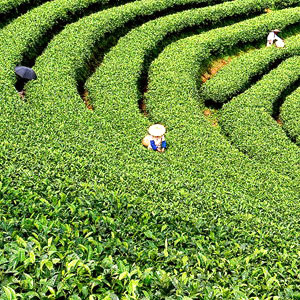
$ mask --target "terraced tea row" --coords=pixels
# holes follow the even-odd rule
[[[280,118],[282,119],[283,123],[283,127],[290,137],[295,140],[298,147],[300,143],[299,139],[300,131],[299,114],[300,116],[300,106],[299,95],[300,89],[298,88],[295,92],[285,99],[283,106],[281,107],[281,111]]]
[[[223,103],[229,100],[233,97],[249,88],[254,77],[260,76],[268,71],[273,66],[284,59],[291,56],[299,55],[300,51],[300,36],[296,35],[286,40],[286,47],[282,49],[278,49],[274,47],[267,47],[254,51],[235,59],[221,70],[210,80],[203,84],[199,92],[203,101],[212,101],[216,103],[220,102]]]
[[[119,11],[123,13],[119,15],[121,19],[119,24],[115,18],[111,29],[104,24],[111,24],[111,13],[107,12],[94,15],[79,22],[66,30],[51,43],[45,53],[37,62],[37,70],[47,82],[48,89],[43,86],[43,82],[36,82],[37,85],[30,90],[30,94],[34,92],[33,99],[41,99],[41,104],[44,103],[47,96],[57,89],[60,90],[60,86],[64,86],[67,94],[72,90],[75,98],[77,93],[76,84],[85,73],[86,63],[86,57],[91,56],[92,51],[95,46],[95,41],[100,39],[108,30],[114,30],[123,24],[123,15],[125,7],[120,7]],[[237,4],[233,3],[227,3],[212,7],[185,12],[156,20],[148,25],[152,24],[157,28],[164,26],[156,34],[161,40],[169,34],[173,32],[178,32],[183,29],[198,25],[204,24],[209,20],[213,22],[229,16],[249,13],[257,11],[261,12],[269,2],[264,3],[258,7],[256,1],[244,2],[238,1]],[[133,8],[138,14],[141,9],[140,3],[134,4],[126,6],[128,12],[128,16],[132,16]],[[62,50],[60,56],[55,54],[59,46]],[[56,69],[57,64],[63,65],[65,68]],[[137,44],[135,51],[143,50]],[[157,2],[154,6],[151,10],[157,8]],[[87,27],[87,24],[95,24],[92,26]],[[150,34],[155,34],[153,28]],[[76,70],[74,67],[76,60]],[[133,48],[128,50],[132,52]],[[135,42],[131,40],[130,43]]]
[[[215,5],[215,1],[161,0],[128,1],[124,5],[108,8],[113,2],[96,0],[87,2],[53,0],[22,16],[0,31],[0,98],[0,161],[2,169],[0,176],[0,216],[4,221],[0,223],[1,267],[5,272],[0,277],[3,288],[0,297],[67,299],[158,299],[171,298],[196,299],[274,297],[291,298],[297,295],[299,194],[297,161],[298,147],[286,137],[282,129],[276,125],[286,141],[290,157],[286,168],[277,159],[275,164],[250,156],[224,136],[225,124],[215,128],[203,117],[204,101],[199,103],[198,77],[212,55],[224,53],[225,49],[264,40],[268,31],[276,27],[283,29],[299,24],[300,7],[277,10],[283,6],[297,6],[299,1],[236,0]],[[280,80],[279,90],[298,83],[298,67],[289,68],[298,62],[298,36],[286,40],[287,47],[279,54],[278,49],[256,50],[261,63],[247,73],[248,81],[259,69],[262,74],[270,69],[264,63],[267,51],[271,57],[268,62],[287,60],[277,69],[273,70],[251,88],[259,89],[269,80]],[[167,126],[168,149],[163,155],[143,149],[140,142],[149,124],[160,121]],[[39,78],[26,85],[26,102],[20,100],[14,88],[15,78],[12,67],[29,59]],[[87,80],[85,85],[93,111],[86,109],[77,87]],[[240,99],[245,99],[250,89],[231,101],[219,113],[223,118]],[[73,21],[50,41],[49,31]],[[145,96],[148,115],[140,114],[138,104]],[[107,40],[119,38],[123,32],[127,33],[109,50]],[[96,55],[99,64],[93,76],[89,68]],[[272,97],[267,105],[268,115],[259,111],[269,123]],[[98,4],[101,11],[90,14],[91,3]],[[149,80],[146,94],[141,83],[148,75]],[[238,20],[237,24],[211,30],[211,29]],[[280,70],[286,72],[287,82],[282,81]],[[296,89],[287,99],[297,97]],[[245,91],[243,87],[236,90],[236,94]],[[267,7],[275,10],[265,14]],[[198,8],[206,3],[213,6]]]
[[[3,0],[0,4],[0,14],[4,14],[8,12],[13,9],[14,9],[23,4],[29,4],[33,2],[32,0]]]
[[[48,1],[46,0],[34,0],[36,1],[30,0],[2,0],[0,4],[0,12],[1,20],[2,22],[2,18],[6,18],[13,15],[16,18],[22,11],[23,10],[29,9],[33,6],[38,5],[42,3]]]
[[[267,165],[271,166],[279,172],[292,178],[299,182],[299,166],[300,152],[299,148],[290,141],[282,129],[278,125],[272,116],[276,102],[285,90],[290,87],[299,80],[300,70],[300,66],[299,55],[288,59],[268,74],[264,76],[262,80],[224,106],[222,110],[220,125],[233,144],[243,152]]]
[[[233,24],[233,28],[232,32],[225,29],[223,32],[221,29],[215,31],[216,39],[210,38],[215,35],[201,36],[197,39],[193,38],[186,40],[180,44],[180,42],[167,48],[165,56],[161,56],[162,58],[155,63],[155,67],[152,71],[152,83],[150,79],[150,90],[149,94],[151,99],[155,99],[155,104],[149,108],[149,100],[148,103],[148,107],[150,114],[154,110],[155,114],[160,111],[164,111],[167,109],[159,106],[164,104],[161,98],[174,99],[183,102],[192,97],[198,100],[198,96],[196,84],[197,71],[194,67],[199,61],[204,60],[209,56],[209,50],[214,49],[215,50],[218,45],[224,46],[225,43],[233,43],[234,41],[239,42],[238,38],[244,39],[248,29],[239,29],[238,24],[235,28]],[[176,60],[176,64],[171,58],[170,53],[176,48],[181,53]],[[254,32],[252,36],[248,35],[249,39],[254,38],[255,35],[258,35],[259,28],[254,29],[256,30],[250,29]],[[291,167],[294,171],[297,170],[298,163],[291,165]],[[174,86],[170,84],[170,78],[176,78]],[[294,149],[294,153],[293,157],[297,160],[297,149]],[[187,49],[195,49],[199,51],[195,54]],[[222,38],[227,35],[224,44],[221,44]],[[269,17],[279,20],[275,13],[275,15]],[[243,28],[247,28],[249,24],[245,23]],[[297,8],[295,11],[295,16],[297,19],[297,13]],[[158,121],[163,117],[159,115]],[[286,11],[286,15],[290,15],[288,11]],[[151,92],[151,88],[154,92],[152,96]],[[258,25],[260,23],[258,22],[253,26]],[[276,23],[272,25],[276,28]],[[293,177],[292,172],[288,172]],[[243,125],[241,122],[240,124],[241,128]],[[259,19],[263,22],[263,18]],[[171,115],[175,115],[174,111]],[[272,146],[267,144],[267,147]],[[184,91],[185,86],[186,86],[186,90]],[[240,109],[243,109],[242,105]]]
[[[293,59],[290,64],[286,64],[291,70],[282,67],[274,71],[274,75],[270,74],[256,86],[247,91],[244,95],[236,98],[240,99],[244,98],[243,102],[236,100],[231,101],[221,112],[221,125],[225,133],[238,148],[252,157],[258,158],[278,170],[292,177],[298,176],[299,168],[299,152],[298,148],[292,145],[282,130],[270,117],[275,115],[279,108],[275,101],[279,101],[281,96],[285,90],[298,81],[297,66],[293,67]],[[222,102],[227,101],[233,96],[246,89],[250,84],[253,77],[259,75],[264,72],[273,65],[283,59],[294,55],[298,55],[300,42],[299,35],[286,40],[286,48],[282,49],[270,48],[265,48],[252,52],[234,60],[213,78],[202,86],[200,92],[200,97],[205,101]],[[291,122],[297,123],[297,110],[296,109]],[[289,74],[291,76],[289,80],[281,77]],[[261,109],[266,110],[261,116]],[[246,148],[240,145],[247,143]],[[263,144],[266,148],[262,150]],[[263,117],[266,113],[267,118]],[[267,107],[264,104],[269,103]]]

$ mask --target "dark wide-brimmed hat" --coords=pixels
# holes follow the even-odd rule
[[[36,73],[31,68],[23,66],[17,66],[19,67],[15,67],[15,73],[19,76],[24,79],[33,80],[33,79],[37,79]]]

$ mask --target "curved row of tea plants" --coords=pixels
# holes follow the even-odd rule
[[[137,62],[134,51],[123,55],[112,72],[121,72],[100,89],[98,95],[91,95],[95,100],[96,108],[94,112],[87,111],[76,93],[76,77],[57,78],[58,83],[52,91],[41,75],[40,95],[33,93],[36,81],[28,91],[28,103],[10,96],[0,103],[1,111],[0,118],[1,204],[0,215],[3,220],[0,224],[1,266],[7,272],[0,278],[3,289],[1,297],[17,295],[21,298],[105,299],[130,298],[162,299],[166,297],[195,299],[208,298],[250,298],[254,296],[291,298],[297,295],[298,249],[299,189],[293,181],[249,159],[231,147],[204,119],[197,116],[198,107],[196,98],[191,98],[186,90],[188,97],[179,102],[176,97],[169,99],[162,95],[159,99],[167,108],[153,116],[165,118],[168,129],[169,150],[161,156],[143,149],[139,142],[149,123],[138,111],[137,102],[139,95],[137,82],[141,72],[126,63],[132,59],[142,68],[143,56]],[[278,26],[282,20],[279,12],[272,17],[267,16],[260,26]],[[252,39],[257,18],[231,28],[246,26],[245,35]],[[141,34],[151,49],[155,48],[156,42],[141,29]],[[187,134],[196,147],[185,144],[181,133]],[[56,70],[50,66],[57,57],[49,58],[49,71]],[[292,9],[288,14],[283,12],[283,17],[295,17]],[[63,50],[62,45],[56,44],[58,53]],[[105,60],[101,68],[112,62]],[[218,46],[227,45],[224,39]],[[65,65],[56,64],[57,70]],[[176,51],[169,57],[174,59]],[[133,77],[132,70],[138,71]],[[232,27],[224,28],[224,33]],[[141,50],[137,55],[145,55]],[[200,140],[203,148],[198,145]]]
[[[197,91],[196,84],[197,70],[193,67],[200,62],[198,61],[205,60],[209,55],[209,51],[215,51],[219,44],[222,45],[232,46],[234,42],[243,40],[245,41],[246,37],[245,32],[247,27],[246,23],[243,29],[232,26],[233,30],[224,33],[219,29],[215,30],[215,35],[211,34],[201,36],[185,40],[185,44],[181,46],[180,42],[167,48],[165,58],[160,60],[155,65],[155,69],[152,70],[152,82],[155,97],[151,97],[152,99],[156,97],[159,99],[162,97],[166,98],[184,99],[181,95],[179,98],[179,94],[186,87],[189,97],[197,97]],[[265,36],[264,30],[266,30],[263,24],[265,20],[261,17],[256,30],[248,36],[249,39],[258,38]],[[284,26],[284,22],[286,22],[283,10],[281,14],[277,14],[278,22],[279,23],[271,25],[273,28],[279,25]],[[152,116],[151,110],[154,109],[156,113],[157,111],[158,104],[156,100],[154,105],[147,103],[151,116]],[[175,61],[172,60],[170,53],[174,51],[175,47],[180,50]],[[299,8],[294,8],[294,22],[299,22]],[[170,79],[172,77],[176,78],[175,84],[172,86]],[[286,16],[293,16],[286,10],[285,12]],[[271,19],[275,17],[276,13],[268,17]],[[295,165],[290,168],[295,170],[298,167]],[[296,175],[292,172],[288,172],[292,177]],[[193,53],[188,49],[194,49]],[[156,119],[154,120],[158,121],[161,119]],[[223,39],[224,40],[224,44],[222,44]]]
[[[90,0],[86,1],[72,0],[57,0],[48,2],[19,18],[4,28],[0,35],[0,63],[2,67],[0,71],[0,86],[3,96],[16,94],[13,86],[15,79],[14,69],[15,65],[20,64],[25,56],[29,56],[34,59],[40,51],[39,44],[58,23],[65,23],[72,20],[77,14],[91,5],[98,3],[103,5],[109,2],[109,0]],[[84,28],[93,32],[97,15],[103,22],[106,16],[106,26],[110,23],[111,28],[106,29],[101,27],[105,23],[100,25],[101,29],[107,32],[113,28],[117,28],[117,23],[120,26],[133,19],[137,16],[150,15],[173,6],[190,3],[214,3],[214,0],[164,0],[159,2],[151,0],[144,0],[130,3],[124,6],[116,7],[100,12],[90,19],[83,18]],[[124,14],[125,19],[122,20]]]
[[[54,39],[48,46],[44,54],[37,59],[36,68],[42,79],[35,82],[28,89],[28,94],[35,100],[40,99],[41,105],[46,102],[47,96],[57,90],[61,90],[60,86],[64,86],[65,91],[61,91],[61,97],[64,97],[62,93],[73,93],[75,99],[77,92],[77,81],[84,79],[85,75],[86,62],[86,58],[91,56],[96,43],[105,33],[115,30],[130,18],[134,17],[134,10],[139,15],[147,13],[153,9],[157,9],[157,2],[152,2],[151,6],[147,7],[144,2],[138,2],[114,9],[113,22],[111,11],[107,11],[85,18],[69,27]],[[200,26],[209,21],[210,23],[219,21],[227,17],[237,15],[242,15],[255,12],[261,12],[273,2],[271,1],[263,1],[259,6],[255,0],[246,1],[237,1],[229,2],[210,7],[191,10],[160,18],[149,23],[149,32],[151,32],[151,36],[144,41],[149,42],[152,35],[156,44],[169,34],[194,26]],[[143,48],[135,43],[129,51],[144,51]],[[78,94],[76,103],[81,101]],[[132,66],[137,65],[129,60],[129,62]],[[64,68],[56,69],[58,64]],[[128,19],[124,20],[127,11]],[[63,50],[57,54],[58,48]],[[126,59],[126,53],[121,56]],[[118,23],[116,15],[120,19]],[[144,26],[142,26],[140,30],[144,30]],[[127,43],[134,43],[134,40]],[[46,87],[44,82],[47,82]]]
[[[2,0],[0,4],[0,15],[4,16],[6,14],[13,10],[15,10],[19,7],[18,6],[25,4],[31,4],[35,1],[31,0]],[[43,0],[46,1],[48,0]]]
[[[292,178],[299,180],[300,149],[291,142],[284,132],[272,117],[274,109],[283,92],[299,80],[300,74],[300,57],[296,56],[286,60],[268,74],[263,77],[264,78],[245,92],[235,98],[223,107],[220,122],[222,128],[230,140],[238,149],[259,161],[274,167],[279,172],[287,175]]]
[[[211,101],[223,103],[229,100],[234,96],[242,92],[250,86],[252,79],[256,76],[264,74],[267,71],[276,63],[290,56],[298,55],[300,50],[299,35],[289,38],[285,41],[286,45],[284,49],[278,49],[275,47],[265,47],[262,49],[256,50],[236,58],[229,64],[223,68],[211,79],[202,85],[199,92],[203,101]]]
[[[145,25],[143,28],[132,31],[129,35],[121,39],[119,43],[105,58],[99,69],[91,79],[87,86],[90,93],[90,97],[96,105],[95,113],[102,118],[108,117],[114,119],[114,125],[120,130],[124,130],[124,139],[135,140],[142,122],[142,127],[145,127],[144,122],[140,121],[137,105],[140,95],[138,89],[138,80],[142,72],[144,56],[156,47],[156,37],[155,33],[158,32],[158,38],[161,38],[158,28],[162,25],[156,21],[157,29],[150,21],[149,26]],[[168,151],[168,155],[174,154],[174,161],[180,162],[191,153],[190,147],[182,148],[182,144],[187,144],[191,137],[188,133],[185,141],[179,133],[177,137],[181,142],[176,144],[176,138],[171,136],[169,138],[173,148]],[[174,134],[174,130],[182,126],[182,120],[180,121],[174,115],[180,115],[177,110],[168,114],[173,121],[170,120],[166,121],[165,116],[160,115],[161,118],[150,116],[151,119],[155,118],[154,121],[161,121],[168,125],[169,130]],[[161,105],[168,104],[171,99],[164,94],[156,85],[155,89],[158,93],[152,98],[160,99]],[[159,109],[165,115],[173,106]],[[169,84],[161,84],[164,88],[171,83],[170,78],[170,74],[165,74]],[[185,111],[189,118],[194,114],[184,106]],[[218,32],[221,35],[231,28],[230,27]],[[242,28],[244,23],[236,25]],[[178,97],[174,97],[173,101],[178,101]],[[199,133],[193,136],[199,139]],[[199,127],[195,126],[195,130],[199,131]],[[278,18],[279,13],[272,18]],[[186,161],[188,168],[192,167]],[[107,99],[114,99],[108,103]],[[168,55],[171,60],[174,56]],[[127,142],[123,141],[119,144],[124,144]],[[153,106],[157,108],[158,103]],[[282,16],[283,20],[287,17]],[[214,142],[217,143],[217,137]],[[249,32],[254,29],[250,28]],[[256,20],[253,20],[254,25]],[[265,24],[260,25],[265,27]],[[247,180],[243,182],[246,184]],[[290,13],[289,10],[286,14]]]
[[[1,0],[0,3],[0,29],[1,29],[18,17],[32,9],[49,0],[34,0],[36,1],[30,0]]]
[[[29,97],[29,101],[33,101],[31,107],[36,105],[38,109],[49,111],[52,113],[63,114],[59,119],[62,122],[61,118],[66,116],[67,113],[71,115],[76,111],[76,118],[79,118],[78,113],[84,113],[84,105],[78,106],[78,105],[81,100],[77,95],[76,88],[75,76],[71,77],[67,77],[66,75],[70,76],[70,73],[66,73],[61,76],[61,72],[72,70],[72,61],[67,65],[69,66],[58,70],[60,72],[57,72],[60,76],[54,77],[56,81],[48,77],[44,77],[51,88],[47,89],[43,87],[42,81],[37,81],[31,84],[33,85],[28,89]],[[132,140],[136,140],[138,144],[139,138],[143,133],[145,127],[146,128],[148,122],[144,120],[140,122],[139,113],[136,102],[132,102],[135,110],[134,121],[135,126],[129,126],[123,127],[117,123],[118,118],[110,111],[109,113],[105,113],[105,108],[97,108],[97,102],[95,112],[96,116],[89,115],[87,122],[92,123],[91,119],[96,122],[100,122],[101,126],[107,126],[105,124],[113,121],[112,127],[114,131],[102,129],[98,134],[99,136],[99,141],[105,139],[105,135],[110,139],[115,140],[115,130],[118,130],[118,136],[120,140],[116,140],[114,143],[125,146],[131,139],[128,139],[128,128],[131,128],[132,132],[135,136]],[[128,80],[131,79],[128,73],[119,78],[122,79],[117,83],[114,82],[110,87],[107,95],[104,99],[116,99],[112,94],[117,88],[128,87]],[[119,96],[119,101],[111,102],[114,106],[113,111],[124,114],[127,106],[126,102],[122,103],[126,99],[125,93],[123,96]],[[134,66],[133,62],[137,62],[136,60],[120,57],[124,61],[130,62],[133,67]],[[117,71],[116,67],[119,63],[113,65],[115,69],[106,79],[102,76],[105,81],[109,76],[112,77],[113,72]],[[124,63],[120,65],[123,70],[131,70],[128,66],[124,67]],[[48,63],[48,68],[50,59],[43,58],[43,62]],[[127,112],[124,120],[129,123]],[[72,54],[76,53],[76,48],[72,47]],[[59,39],[60,43],[53,45],[65,45],[60,42],[64,39]],[[77,51],[81,54],[83,49],[78,48]],[[241,181],[243,186],[247,180],[243,179]],[[142,36],[152,36],[145,32]],[[60,77],[67,82],[59,82]],[[133,93],[126,90],[127,95],[131,95]],[[75,133],[68,133],[69,137],[68,138],[70,141],[70,136]],[[108,117],[110,121],[105,121],[105,117]],[[97,82],[97,86],[101,86],[100,82]],[[42,89],[48,91],[44,94]],[[58,65],[57,61],[53,65],[54,66]],[[146,46],[149,40],[145,40]],[[65,52],[64,53],[64,57],[68,57]],[[44,68],[46,69],[47,65],[45,63]],[[40,67],[41,73],[43,68],[44,67]],[[58,48],[53,46],[53,50]],[[99,93],[103,93],[100,88]],[[107,165],[107,162],[103,163],[103,165]],[[140,74],[134,72],[132,74]],[[64,89],[60,89],[63,85]],[[60,101],[60,99],[64,99],[64,101]],[[119,109],[123,106],[123,110]],[[74,117],[69,116],[74,120]],[[104,136],[100,137],[102,133]],[[125,50],[124,53],[128,53]],[[131,53],[135,53],[133,50]],[[48,58],[51,58],[49,54]],[[103,65],[106,65],[105,61]],[[57,134],[61,136],[61,133]],[[43,64],[39,65],[43,66]],[[134,89],[136,89],[135,85]],[[122,100],[124,95],[123,101]]]
[[[142,125],[144,126],[144,122],[139,121],[137,103],[140,98],[140,94],[138,90],[138,82],[142,72],[144,59],[147,54],[155,49],[158,41],[164,37],[160,35],[164,28],[160,22],[156,21],[144,25],[141,29],[134,30],[127,36],[121,39],[117,46],[111,52],[107,54],[102,64],[87,85],[90,94],[90,98],[96,106],[96,112],[102,117],[115,115],[116,123],[118,122],[118,128],[122,128],[133,133]],[[174,161],[184,161],[185,157],[192,151],[189,147],[182,149],[182,144],[186,145],[191,141],[193,135],[186,134],[186,137],[182,137],[182,132],[179,132],[177,137],[169,137],[173,149],[169,152],[173,151]],[[173,113],[168,113],[173,121],[158,118],[151,114],[150,118],[154,121],[161,121],[168,125],[169,130],[175,130],[182,126],[182,120],[180,121],[174,115],[180,115],[179,112],[174,110]],[[170,99],[156,86],[155,89],[157,93],[154,98],[160,99],[162,104],[169,104]],[[221,142],[214,134],[213,144],[219,143],[224,145],[224,139],[221,138]],[[193,112],[184,106],[185,112],[190,118]],[[118,120],[118,114],[122,115],[126,110],[126,118]],[[164,87],[170,84],[170,74],[166,74],[168,84],[162,84]],[[165,107],[160,109],[164,114],[171,109]],[[230,27],[219,32],[220,36],[231,28]],[[228,149],[223,153],[230,157],[231,151]],[[198,139],[200,134],[198,133],[193,136]],[[244,22],[236,26],[243,27]],[[115,99],[108,103],[106,99]],[[195,131],[199,131],[199,127],[195,126]],[[180,139],[181,143],[176,143],[176,139]],[[194,156],[196,166],[197,154]],[[244,185],[248,180],[242,179]],[[178,97],[174,97],[174,101],[178,101]],[[179,108],[173,104],[171,107]],[[126,139],[130,133],[123,137]],[[192,167],[186,162],[188,168]],[[157,103],[153,106],[157,108]],[[233,157],[237,153],[232,153]],[[211,32],[206,35],[211,35]],[[197,153],[199,149],[194,152]]]
[[[300,139],[299,141],[300,131],[300,125],[299,121],[300,109],[300,88],[299,88],[286,98],[280,110],[280,117],[283,122],[283,127],[284,129],[291,138],[295,140],[297,145],[300,145]]]
[[[0,74],[0,78],[1,98],[14,94],[15,94],[14,85],[16,78],[14,72],[14,67],[22,62],[24,56],[28,56],[35,57],[35,53],[39,52],[39,44],[41,40],[45,39],[47,35],[51,32],[52,28],[59,23],[66,23],[82,10],[94,3],[104,4],[108,2],[108,0],[90,0],[86,1],[74,0],[53,0],[55,1],[50,1],[36,8],[7,25],[0,33],[0,63],[1,67]]]

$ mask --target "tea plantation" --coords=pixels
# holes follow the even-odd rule
[[[0,0],[0,299],[73,299],[103,300],[145,299],[248,299],[259,300],[300,299],[300,0],[6,0]],[[150,152],[140,144],[149,126],[161,122],[167,129],[166,138],[168,146],[166,153]],[[13,69],[20,65],[32,67],[38,78],[25,84],[25,98],[21,98],[16,89],[19,81]],[[275,28],[281,29],[279,36],[285,40],[285,48],[266,47],[266,36]],[[200,79],[220,58],[225,62],[208,81]]]

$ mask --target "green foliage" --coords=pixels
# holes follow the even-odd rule
[[[13,70],[16,65],[21,63],[24,56],[33,56],[40,49],[35,49],[39,44],[40,40],[44,38],[58,22],[66,22],[73,15],[84,9],[93,3],[105,4],[109,0],[89,0],[85,1],[77,0],[55,0],[53,1],[49,1],[15,20],[0,31],[0,52],[1,50],[0,61],[1,66],[0,76],[1,99],[7,96],[13,97],[15,94],[14,84],[16,80]]]
[[[4,28],[0,34],[0,63],[2,67],[0,71],[0,87],[2,91],[2,97],[8,96],[13,97],[15,90],[13,86],[15,82],[15,76],[13,70],[15,65],[21,62],[24,56],[34,57],[37,50],[39,50],[39,44],[40,40],[45,38],[50,30],[59,22],[67,22],[75,14],[93,4],[106,4],[110,0],[89,0],[85,1],[75,0],[57,0],[50,1],[19,18]],[[138,1],[119,7],[115,7],[110,10],[106,10],[98,13],[94,16],[83,18],[81,23],[75,26],[82,26],[86,29],[88,28],[95,36],[95,27],[107,33],[115,29],[138,16],[145,16],[177,5],[191,3],[214,3],[214,0],[167,0],[161,1],[148,0],[140,2]],[[95,44],[96,40],[89,40],[94,37],[90,35],[89,39],[81,42],[85,43],[92,42]],[[80,53],[86,58],[88,55],[85,51]],[[76,28],[71,27],[75,33]],[[73,42],[69,40],[69,46]]]
[[[285,41],[286,45],[284,49],[278,49],[275,47],[266,47],[246,54],[236,58],[229,64],[222,69],[211,79],[201,86],[200,93],[201,98],[205,101],[211,101],[223,103],[229,100],[234,96],[242,92],[251,85],[251,81],[254,78],[263,74],[271,68],[275,64],[288,57],[299,54],[300,48],[299,39],[299,35],[290,38]]]
[[[34,68],[38,75],[38,80],[27,85],[26,101],[21,101],[15,93],[13,66],[21,62],[57,22],[68,22],[70,14],[77,13],[86,2],[64,1],[60,0],[47,3],[14,21],[0,32],[0,84],[1,88],[0,115],[0,265],[1,299],[236,299],[270,299],[297,297],[298,281],[299,193],[298,184],[261,163],[250,159],[229,144],[227,140],[204,119],[199,108],[196,84],[198,68],[194,67],[211,54],[240,43],[261,39],[271,27],[285,26],[299,22],[299,8],[279,11],[177,42],[168,46],[151,67],[147,106],[150,120],[139,113],[137,102],[140,98],[139,82],[147,60],[156,52],[159,44],[169,35],[191,27],[218,23],[228,16],[234,21],[236,17],[261,12],[275,1],[235,1],[201,9],[191,10],[156,19],[134,29],[106,54],[103,62],[87,84],[94,111],[87,110],[78,94],[77,83],[86,79],[88,65],[96,45],[128,23],[150,15],[154,17],[176,5],[213,2],[182,0],[142,0],[98,12],[69,25],[50,42],[42,55],[37,58]],[[139,143],[150,123],[161,120],[167,127],[168,151],[161,155],[146,150]]]
[[[251,157],[263,162],[267,165],[271,166],[279,172],[284,174],[298,181],[300,177],[299,170],[299,161],[300,155],[299,148],[291,142],[284,132],[271,116],[277,101],[285,90],[290,87],[299,80],[300,72],[300,58],[296,56],[286,60],[275,69],[263,77],[263,79],[249,89],[244,93],[235,98],[223,107],[220,123],[228,138],[242,151],[246,153]]]
[[[294,92],[290,95],[290,96],[286,98],[281,108],[281,112],[280,117],[283,122],[283,128],[288,134],[291,138],[295,140],[297,145],[299,145],[300,143],[300,138],[299,140],[300,132],[300,125],[299,121],[300,109],[300,103],[299,98],[300,94],[300,90],[299,88]]]
[[[150,82],[147,95],[147,108],[153,121],[161,121],[169,127],[172,131],[168,138],[174,149],[174,160],[178,161],[181,153],[183,159],[190,169],[193,165],[192,174],[205,174],[207,168],[215,174],[213,178],[216,185],[215,191],[219,189],[218,181],[215,181],[217,174],[223,174],[220,184],[226,187],[230,186],[230,178],[235,178],[235,191],[238,191],[238,178],[247,181],[247,179],[240,174],[244,171],[248,179],[257,177],[261,167],[270,175],[272,173],[266,165],[255,164],[253,160],[246,163],[246,159],[242,157],[238,158],[231,145],[214,130],[209,128],[203,117],[198,113],[196,81],[198,71],[193,68],[208,56],[207,52],[211,49],[220,48],[225,44],[229,46],[239,42],[239,38],[246,41],[245,37],[251,40],[260,30],[258,26],[260,20],[268,24],[269,20],[257,18],[248,23],[240,24],[220,30],[184,40],[169,46],[152,65],[150,75]],[[278,203],[300,191],[295,187],[278,198]],[[268,201],[272,202],[271,198],[278,196],[277,192],[285,185],[274,182],[274,186],[278,187],[277,191],[270,192]],[[201,163],[201,157],[211,155],[209,159]],[[264,185],[271,182],[270,176],[266,181],[260,182]],[[262,38],[266,34],[260,33],[256,38]],[[281,22],[276,14],[274,20]],[[199,165],[199,170],[195,170],[195,165]],[[249,185],[249,190],[244,193],[254,190]],[[265,28],[265,24],[261,23],[260,27]],[[224,165],[228,174],[224,174]],[[176,59],[171,55],[176,52]],[[265,228],[269,226],[266,219]],[[273,23],[270,27],[277,26]],[[226,160],[229,156],[232,160]],[[255,184],[260,181],[254,180]],[[251,25],[256,28],[252,30]],[[226,152],[227,156],[221,154]],[[222,39],[226,33],[226,38]],[[261,194],[256,199],[261,198]],[[225,293],[221,295],[225,297]]]
[[[0,15],[3,15],[11,11],[11,10],[16,8],[22,4],[26,4],[34,1],[30,0],[2,0],[0,4]]]

